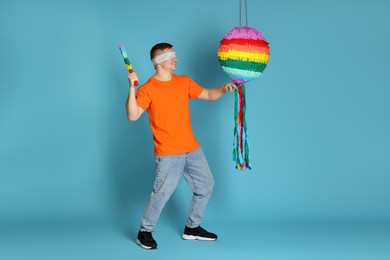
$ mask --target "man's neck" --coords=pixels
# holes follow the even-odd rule
[[[170,71],[163,71],[159,70],[155,73],[154,77],[161,81],[167,81],[171,80],[172,76],[172,72]]]

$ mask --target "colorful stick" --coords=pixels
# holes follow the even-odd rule
[[[133,71],[132,65],[128,58],[126,51],[123,45],[121,43],[119,46],[119,49],[121,53],[125,63],[125,65],[127,69],[131,74]],[[138,81],[135,81],[134,84],[136,86],[138,86]]]

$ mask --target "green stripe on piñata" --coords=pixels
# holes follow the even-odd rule
[[[244,61],[240,60],[229,59],[225,60],[220,60],[220,62],[221,66],[225,67],[234,68],[242,70],[246,70],[259,72],[263,72],[267,65],[268,64],[266,64],[255,62]]]

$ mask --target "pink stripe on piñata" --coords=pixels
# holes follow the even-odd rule
[[[231,78],[232,82],[236,84],[245,84],[246,82],[244,80],[237,78]]]
[[[234,38],[254,39],[260,39],[265,41],[265,39],[261,33],[254,28],[253,27],[245,26],[241,26],[239,27],[235,27],[224,37],[229,39]]]

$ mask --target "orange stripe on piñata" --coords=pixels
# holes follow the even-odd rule
[[[231,49],[234,50],[243,52],[258,53],[264,53],[269,54],[269,48],[266,48],[262,46],[246,45],[231,44],[229,45],[221,45],[218,50],[218,51],[222,52],[226,52]]]

